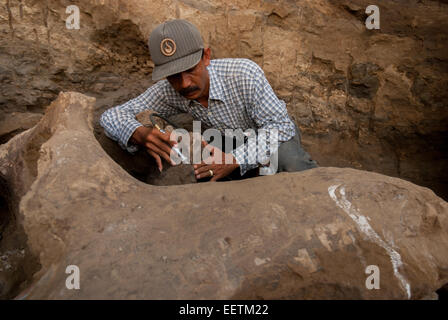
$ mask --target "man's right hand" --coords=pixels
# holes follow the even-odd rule
[[[149,128],[142,126],[137,128],[133,134],[130,139],[131,143],[138,144],[146,148],[148,153],[155,159],[158,167],[161,172],[163,168],[161,158],[165,159],[169,164],[176,165],[170,158],[171,147],[177,144],[176,142],[170,140],[170,133],[161,133],[158,129],[154,128]]]

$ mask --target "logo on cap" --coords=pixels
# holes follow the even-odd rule
[[[175,41],[169,38],[164,38],[166,39],[162,40],[160,47],[162,54],[166,56],[172,56],[176,51],[176,46]]]

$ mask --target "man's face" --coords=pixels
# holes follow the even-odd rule
[[[210,49],[204,49],[204,54],[200,61],[197,65],[186,71],[167,77],[167,79],[174,89],[187,99],[193,100],[208,97],[209,83],[209,77],[208,72],[206,68],[210,62]]]

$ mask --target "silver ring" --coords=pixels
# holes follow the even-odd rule
[[[210,176],[211,177],[213,177],[214,173],[213,170],[209,170]]]

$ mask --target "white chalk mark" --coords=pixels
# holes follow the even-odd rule
[[[328,188],[328,192],[333,201],[342,209],[348,214],[357,225],[361,232],[362,232],[372,241],[384,248],[390,257],[392,264],[394,273],[398,280],[399,280],[400,284],[407,294],[409,300],[411,297],[411,290],[410,285],[402,274],[397,270],[403,265],[400,254],[396,251],[378,235],[370,225],[366,217],[360,214],[358,210],[346,199],[345,192],[345,188],[342,186],[339,191],[340,195],[340,199],[336,194],[336,189],[341,185],[333,185]]]
[[[256,257],[254,260],[255,265],[258,266],[262,265],[270,261],[272,259],[268,258],[264,258],[264,259]]]
[[[306,248],[298,249],[298,253],[297,257],[294,257],[294,260],[298,262],[302,265],[311,273],[318,271],[318,267],[316,262],[311,258]]]

